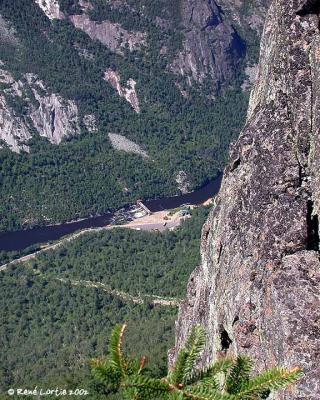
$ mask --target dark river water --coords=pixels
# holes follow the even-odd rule
[[[50,226],[40,227],[31,229],[12,232],[8,232],[0,233],[0,251],[20,251],[30,246],[58,239],[64,236],[86,228],[93,228],[106,226],[112,222],[116,213],[107,213],[100,216],[90,217],[79,221]],[[153,212],[172,209],[187,204],[197,205],[202,203],[217,194],[220,188],[222,177],[221,173],[215,180],[211,181],[201,188],[190,193],[181,195],[154,200],[145,201],[144,204]],[[123,214],[130,209],[129,208],[121,210]]]

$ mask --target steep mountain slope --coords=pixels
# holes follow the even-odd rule
[[[69,19],[74,26],[85,32],[94,40],[98,40],[111,50],[123,55],[125,46],[131,51],[149,46],[148,40],[153,34],[148,26],[148,22],[155,21],[157,28],[163,29],[163,36],[158,38],[162,43],[161,52],[162,57],[167,63],[167,68],[184,77],[190,87],[194,83],[206,83],[210,86],[210,90],[214,92],[222,86],[229,85],[240,71],[241,60],[245,57],[247,44],[250,44],[249,33],[260,33],[263,23],[264,12],[268,1],[264,0],[255,0],[249,5],[240,0],[234,4],[227,0],[221,2],[197,0],[183,0],[171,3],[165,0],[159,2],[123,0],[114,2],[110,1],[104,2],[100,0],[84,1],[77,0],[69,2],[48,1],[44,3],[36,1],[50,19]],[[171,55],[171,60],[166,60],[169,51],[174,50]],[[243,33],[243,38],[239,34],[238,29]]]
[[[236,144],[231,148],[229,164],[226,169],[221,191],[214,208],[203,228],[201,250],[202,262],[190,278],[187,298],[181,307],[176,334],[176,347],[181,347],[190,328],[197,323],[204,325],[208,335],[208,344],[201,364],[206,364],[223,354],[247,354],[258,361],[258,368],[280,364],[291,367],[300,366],[305,372],[305,377],[293,392],[277,396],[277,399],[319,399],[320,353],[320,327],[319,323],[320,297],[319,226],[319,131],[320,58],[319,11],[318,2],[302,0],[274,0],[269,11],[262,41],[258,81],[251,96],[246,126]]]
[[[0,138],[6,142],[13,151],[20,152],[20,150],[29,151],[27,144],[28,140],[32,137],[32,130],[36,130],[37,134],[45,137],[52,143],[59,144],[64,136],[72,136],[80,133],[78,109],[74,101],[66,100],[54,93],[48,93],[42,81],[36,78],[37,76],[29,73],[24,75],[23,80],[16,81],[10,73],[4,69],[0,69],[0,84],[2,84],[1,105],[1,113]]]
[[[195,81],[199,83],[205,83],[216,91],[234,80],[239,74],[239,64],[248,51],[248,47],[258,43],[249,36],[259,33],[262,29],[267,2],[255,1],[249,5],[241,1],[235,2],[224,0],[217,2],[213,0],[206,1],[190,0],[182,0],[181,5],[181,24],[185,30],[182,48],[175,57],[173,63],[173,70],[185,76],[190,85]],[[249,64],[253,63],[254,54],[249,50],[250,56],[248,60]]]
[[[0,4],[0,53],[1,63],[0,102],[0,147],[0,187],[0,230],[12,229],[73,219],[117,208],[140,197],[150,197],[179,193],[177,177],[182,170],[191,189],[214,177],[225,164],[226,150],[231,140],[237,136],[244,119],[247,102],[247,89],[250,85],[246,71],[250,75],[256,61],[256,52],[265,6],[262,0],[255,0],[250,3],[239,1],[233,6],[231,1],[184,0],[173,2],[168,0],[152,1],[19,0],[15,1],[3,0]],[[109,133],[122,136],[133,142],[148,154],[149,158],[113,149]]]

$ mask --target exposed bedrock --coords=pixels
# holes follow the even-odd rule
[[[0,140],[6,143],[10,149],[16,152],[20,152],[20,150],[28,151],[29,149],[27,142],[33,136],[35,131],[41,136],[46,137],[52,144],[59,144],[64,137],[72,136],[80,134],[79,118],[78,107],[74,101],[62,98],[59,94],[49,93],[45,85],[36,75],[28,73],[20,80],[15,80],[11,74],[5,69],[5,65],[0,60],[0,84],[6,85],[6,89],[3,89],[0,93]],[[4,145],[0,142],[0,148]]]
[[[231,147],[229,164],[225,171],[222,187],[214,208],[203,228],[201,248],[202,263],[190,277],[186,299],[181,306],[176,328],[176,350],[182,346],[192,326],[199,323],[206,327],[208,342],[201,364],[205,365],[223,355],[247,354],[255,360],[258,370],[278,364],[290,367],[300,366],[305,372],[305,377],[292,392],[279,394],[275,399],[306,400],[318,400],[320,395],[320,279],[319,244],[320,170],[320,43],[318,2],[302,0],[274,0],[269,10],[262,40],[258,80],[252,93],[246,125],[237,142]]]
[[[211,82],[215,85],[215,89],[219,89],[224,83],[229,83],[235,76],[239,69],[239,65],[246,52],[246,44],[233,27],[231,22],[225,16],[222,10],[214,0],[207,1],[191,0],[183,0],[181,4],[182,23],[186,28],[185,38],[183,42],[183,49],[177,55],[173,63],[172,68],[175,72],[187,77],[188,83],[192,86],[192,81],[203,83],[209,78]]]

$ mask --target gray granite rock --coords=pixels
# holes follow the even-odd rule
[[[226,83],[230,83],[240,69],[239,64],[244,57],[246,52],[246,44],[234,28],[231,21],[226,18],[223,11],[214,0],[207,1],[199,0],[183,0],[181,4],[182,24],[186,28],[182,51],[178,52],[172,65],[173,71],[181,75],[186,77],[190,87],[194,82],[205,83],[208,78],[216,91]]]
[[[15,80],[11,73],[6,69],[6,65],[0,61],[0,83],[5,87],[0,93],[0,140],[6,143],[12,151],[19,152],[22,150],[26,151],[30,150],[26,142],[33,136],[34,129],[41,136],[46,137],[52,144],[60,144],[63,138],[80,134],[79,117],[78,107],[74,101],[66,99],[55,93],[49,93],[43,82],[34,74],[29,73],[24,75],[22,80]],[[25,108],[25,114],[21,114],[20,110],[15,110],[11,105],[16,101],[21,102]]]
[[[250,29],[256,34],[258,42],[264,21],[266,10],[270,0],[254,0],[249,3],[243,0],[223,0],[219,1],[211,0],[181,0],[181,18],[185,31],[182,50],[178,52],[172,65],[173,71],[185,77],[190,87],[195,82],[205,85],[214,92],[228,86],[240,72],[247,53],[246,35],[242,35]]]
[[[291,392],[278,394],[275,399],[306,400],[318,400],[320,396],[320,276],[318,219],[320,195],[320,149],[319,145],[320,109],[320,43],[318,2],[302,0],[274,0],[270,8],[263,34],[258,80],[252,93],[246,125],[237,142],[231,147],[229,164],[226,168],[221,190],[214,207],[202,231],[201,252],[202,262],[190,277],[186,299],[181,306],[176,328],[176,350],[182,346],[192,326],[200,322],[205,328],[209,339],[201,364],[207,364],[222,355],[247,354],[255,360],[258,370],[278,364],[290,367],[302,367],[306,376]]]

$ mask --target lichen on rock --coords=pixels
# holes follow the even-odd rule
[[[278,394],[274,398],[296,400],[301,399],[316,400],[320,398],[320,276],[319,243],[320,168],[319,122],[320,114],[320,55],[319,16],[317,12],[300,12],[306,4],[307,0],[274,0],[269,11],[262,40],[258,79],[252,92],[246,125],[238,141],[230,148],[230,161],[225,171],[222,187],[213,209],[202,231],[201,252],[201,264],[190,277],[186,299],[181,306],[176,328],[176,351],[182,346],[192,326],[199,323],[205,327],[208,337],[208,342],[201,364],[205,365],[223,355],[247,354],[257,361],[258,370],[278,364],[288,367],[300,366],[306,375],[292,392]]]

